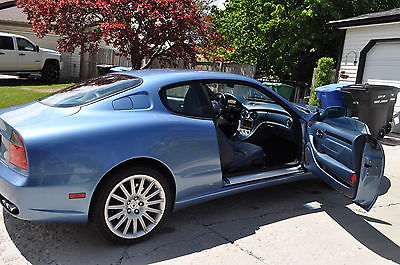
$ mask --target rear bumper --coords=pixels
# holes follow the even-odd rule
[[[19,219],[26,220],[50,222],[81,223],[87,222],[88,218],[88,211],[90,203],[89,195],[84,199],[78,199],[72,200],[68,198],[68,193],[78,190],[85,192],[82,187],[68,185],[50,186],[40,186],[30,187],[28,184],[28,178],[13,171],[0,162],[0,203],[7,212]],[[11,211],[9,205],[17,207],[18,211]]]

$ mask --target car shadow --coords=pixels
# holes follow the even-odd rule
[[[287,184],[235,195],[198,205],[172,214],[161,230],[149,240],[130,246],[121,246],[107,242],[88,225],[50,224],[22,221],[4,213],[4,222],[10,238],[26,260],[33,264],[122,264],[147,264],[169,260],[234,242],[254,234],[262,227],[277,223],[284,220],[315,213],[325,213],[360,243],[381,257],[400,263],[400,247],[374,227],[369,222],[392,226],[388,221],[366,216],[363,211],[353,211],[346,207],[352,202],[334,191],[322,182],[315,180],[309,180],[296,183]],[[385,178],[380,190],[383,195],[390,186],[390,180]]]

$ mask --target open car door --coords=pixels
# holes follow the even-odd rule
[[[363,123],[347,117],[341,117],[319,121],[309,121],[308,132],[305,150],[304,167],[309,170],[328,184],[351,199],[365,210],[369,211],[376,201],[379,194],[380,185],[384,170],[384,152],[380,143],[369,135],[357,128]]]

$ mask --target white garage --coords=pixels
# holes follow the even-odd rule
[[[345,38],[342,51],[339,58],[340,68],[338,82],[364,83],[388,85],[396,86],[400,88],[400,8],[386,11],[368,14],[341,20],[328,23],[334,27],[345,31]],[[400,94],[396,104],[394,115],[394,120],[396,124],[393,132],[400,133],[400,122],[399,118],[400,112]]]

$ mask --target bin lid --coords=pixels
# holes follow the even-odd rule
[[[398,90],[399,89],[393,86],[383,85],[373,85],[366,83],[364,84],[354,84],[343,87],[343,90],[346,91],[356,90],[361,91],[359,90],[366,91],[376,91],[381,92],[385,91],[392,92],[397,92]]]
[[[323,86],[321,86],[315,89],[316,92],[331,92],[340,90],[345,86],[351,85],[351,83],[337,83],[335,84],[331,84]]]
[[[109,69],[113,72],[117,72],[128,71],[132,71],[132,67],[124,67],[120,66],[118,67],[114,67],[111,69]]]

